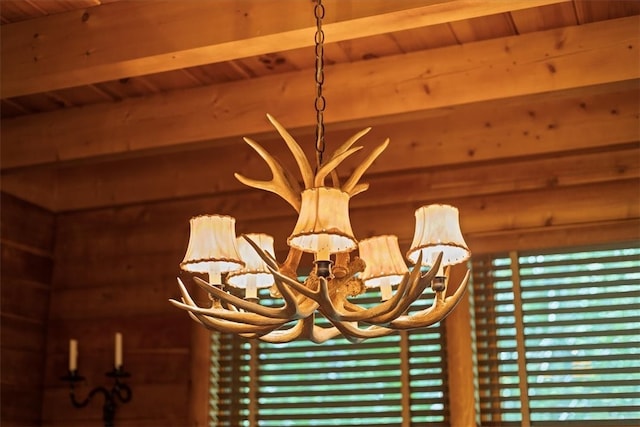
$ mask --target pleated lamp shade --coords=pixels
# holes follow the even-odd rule
[[[306,252],[317,253],[317,259],[328,259],[328,254],[351,251],[358,246],[350,224],[348,203],[350,198],[349,194],[337,188],[325,187],[306,189],[302,193],[301,207],[297,223],[292,234],[288,239],[288,245]]]
[[[443,252],[442,266],[453,265],[467,260],[471,254],[462,234],[459,223],[459,213],[457,208],[447,205],[434,205],[424,206],[416,210],[415,214],[416,220],[416,226],[413,241],[407,255],[408,259],[415,264],[421,251],[423,255],[422,260],[422,265],[432,265],[439,252]]]
[[[245,262],[245,266],[239,270],[230,272],[227,277],[227,283],[234,287],[246,289],[247,297],[256,297],[256,289],[268,287],[274,284],[274,279],[267,266],[251,244],[243,237],[238,237],[237,243],[241,258]],[[274,254],[274,241],[273,237],[266,234],[259,233],[245,235],[260,247],[264,251],[275,257]]]
[[[190,219],[190,238],[185,256],[180,266],[183,270],[191,272],[208,273],[215,275],[239,269],[244,266],[236,244],[235,223],[235,218],[222,215],[201,215]]]
[[[366,286],[373,288],[380,287],[381,291],[382,300],[390,299],[392,286],[399,284],[404,276],[408,269],[399,248],[397,236],[391,235],[383,235],[361,240],[358,245],[360,258],[364,260],[366,265],[364,272],[360,276]]]

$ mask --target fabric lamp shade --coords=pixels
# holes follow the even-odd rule
[[[243,237],[238,237],[237,242],[240,255],[246,266],[239,270],[230,272],[227,277],[227,283],[232,286],[246,289],[251,287],[260,288],[268,287],[274,284],[274,279],[267,266],[251,244]],[[274,253],[274,241],[273,237],[266,234],[259,233],[245,235],[260,247],[263,251],[268,253],[275,258]]]
[[[179,267],[186,271],[203,273],[218,274],[240,269],[244,265],[239,253],[236,242],[235,225],[235,218],[222,215],[201,215],[190,219],[190,238],[185,256]]]
[[[462,234],[459,223],[459,212],[457,208],[447,205],[440,205],[436,204],[418,208],[415,213],[416,221],[415,233],[411,247],[407,254],[407,258],[415,265],[419,255],[422,251],[422,265],[432,265],[439,252],[443,252],[442,266],[453,265],[467,260],[471,254]]]
[[[397,236],[393,235],[383,235],[362,240],[358,243],[360,258],[365,261],[366,266],[364,272],[359,276],[366,286],[371,288],[380,287],[383,301],[391,298],[391,287],[400,283],[408,269],[399,248]]]
[[[357,247],[357,242],[353,234],[349,217],[349,194],[337,188],[325,187],[306,189],[302,194],[301,207],[297,223],[292,234],[288,239],[288,245],[303,251],[317,253],[317,259],[328,259],[328,254],[351,251]]]

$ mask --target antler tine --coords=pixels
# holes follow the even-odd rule
[[[361,342],[367,339],[380,337],[389,335],[394,332],[394,330],[386,327],[374,326],[370,326],[364,329],[361,329],[348,322],[332,322],[339,331],[352,342]]]
[[[244,323],[221,320],[208,316],[191,312],[189,312],[189,316],[194,316],[204,325],[210,329],[216,330],[222,332],[227,332],[239,334],[242,333],[267,333],[287,323],[287,320],[277,325],[265,326],[249,325]]]
[[[229,303],[239,308],[264,316],[273,317],[285,320],[289,319],[288,313],[283,311],[283,307],[277,308],[263,306],[243,299],[230,294],[216,287],[212,286],[205,281],[197,277],[194,277],[194,282],[205,289],[215,297],[221,300]]]
[[[178,285],[179,287],[181,292],[183,301],[192,306],[197,306],[197,305],[190,295],[181,279],[177,277]],[[170,303],[176,300],[169,299]]]
[[[271,181],[263,181],[247,178],[237,172],[233,174],[239,181],[247,186],[272,192],[280,196],[299,212],[301,203],[299,189],[297,188],[298,184],[293,182],[288,179],[286,174],[282,165],[257,143],[249,138],[244,137],[244,141],[254,149],[265,161],[271,170],[273,177]]]
[[[279,277],[283,283],[287,285],[297,292],[317,302],[319,297],[319,291],[315,291],[308,288],[302,284],[288,277],[281,274],[270,266],[267,266],[273,275]]]
[[[334,154],[331,156],[333,157],[342,153],[349,149],[349,148],[363,136],[367,134],[367,133],[373,128],[369,127],[358,132],[345,141],[339,148],[335,150]]]
[[[456,306],[461,300],[466,291],[470,273],[468,269],[466,274],[458,288],[453,295],[442,300],[437,294],[434,300],[434,304],[429,308],[413,315],[400,317],[390,323],[389,327],[400,330],[427,327],[444,319]]]
[[[325,342],[340,335],[340,331],[335,327],[324,328],[316,325],[315,322],[315,315],[313,315],[305,320],[305,329],[303,333],[305,337],[311,341],[316,344],[320,344]]]
[[[365,191],[368,190],[370,185],[367,183],[361,183],[359,184],[358,184],[353,188],[349,194],[352,197]]]
[[[314,186],[319,187],[323,186],[325,177],[341,163],[345,159],[349,156],[363,148],[362,146],[357,146],[359,147],[354,147],[340,153],[335,153],[327,162],[323,164],[317,172],[314,181]]]
[[[419,255],[413,270],[407,279],[408,283],[404,297],[400,304],[393,310],[386,314],[368,319],[364,321],[374,325],[382,325],[386,326],[394,319],[409,309],[411,305],[422,295],[425,289],[431,282],[437,272],[442,257],[442,253],[439,254],[434,264],[425,276],[421,276],[420,268],[422,260],[422,251]]]
[[[387,138],[384,142],[373,151],[356,169],[351,176],[343,186],[342,189],[344,191],[351,194],[359,180],[364,173],[371,165],[382,152],[386,149],[388,145],[390,140]]]
[[[281,325],[283,320],[284,319],[276,319],[252,313],[233,311],[218,308],[210,309],[193,306],[173,300],[169,300],[173,305],[186,311],[230,321],[236,322],[240,322],[252,325],[260,326]]]
[[[297,142],[288,132],[274,117],[269,114],[266,115],[268,119],[276,129],[286,143],[293,155],[301,172],[305,188],[312,188],[313,180],[313,172],[308,160],[299,144]]]
[[[294,326],[288,329],[284,330],[274,330],[268,333],[261,336],[255,337],[262,341],[275,344],[280,343],[286,343],[295,339],[299,337],[303,331],[304,323],[304,319],[299,319]]]
[[[246,234],[242,234],[242,236],[252,247],[264,262],[268,265],[275,269],[279,268],[277,261],[270,253],[265,251]]]
[[[369,322],[369,319],[387,315],[395,311],[405,294],[409,282],[408,278],[409,274],[407,273],[400,284],[395,294],[389,299],[373,307],[365,309],[355,304],[345,301],[341,306],[346,308],[351,312],[344,312],[340,310],[340,306],[337,307],[328,297],[328,293],[324,293],[323,299],[327,304],[321,304],[321,312],[331,321],[362,321]]]
[[[294,287],[301,286],[298,282],[280,272],[277,262],[272,256],[257,245],[250,237],[243,235],[243,236],[263,260],[274,277],[276,287],[285,301],[285,304],[282,309],[290,319],[298,318],[304,315],[308,315],[309,310],[314,311],[318,304],[306,304],[302,306],[287,285]],[[304,304],[304,299],[302,303]]]
[[[333,185],[334,187],[339,188],[338,176],[334,169],[347,157],[363,147],[355,147],[350,149],[352,145],[371,130],[371,126],[358,132],[352,136],[334,152],[328,162],[322,166],[316,174],[314,185],[317,187],[324,185],[324,180],[329,173],[332,173]]]

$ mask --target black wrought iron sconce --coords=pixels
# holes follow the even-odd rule
[[[72,405],[76,408],[82,408],[88,405],[96,394],[102,394],[104,398],[103,411],[103,419],[105,427],[114,427],[114,420],[118,402],[121,403],[126,403],[130,401],[132,397],[132,392],[130,387],[121,380],[132,376],[125,371],[122,362],[122,334],[116,332],[115,341],[115,362],[113,370],[104,374],[108,377],[114,379],[114,384],[110,390],[105,387],[101,386],[93,388],[84,400],[78,401],[75,394],[75,387],[77,383],[85,381],[85,377],[79,375],[77,367],[77,359],[78,353],[76,340],[70,340],[69,349],[69,373],[60,379],[69,382],[70,388],[70,397]]]

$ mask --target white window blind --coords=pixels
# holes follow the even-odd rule
[[[474,296],[481,418],[483,426],[620,425],[640,425],[640,244],[613,247],[585,248],[547,253],[516,253],[473,258]]]
[[[249,411],[249,364],[250,356],[249,352],[250,346],[248,341],[231,334],[220,334],[218,339],[212,339],[211,363],[210,367],[211,383],[209,404],[211,427],[224,426],[241,426],[248,419]]]
[[[353,344],[341,337],[320,345],[304,340],[283,344],[257,343],[257,377],[251,382],[249,364],[249,343],[245,340],[223,335],[220,346],[220,392],[217,404],[218,420],[216,426],[250,426],[249,420],[252,416],[258,426],[401,426],[406,416],[405,425],[447,426],[446,370],[442,326],[435,326],[406,334],[407,350],[403,356],[401,349],[402,337],[397,334]],[[380,303],[380,295],[372,293],[357,299],[358,303],[364,305]],[[432,304],[432,294],[427,294],[416,309],[424,309]],[[250,384],[255,384],[254,394],[257,404],[249,406]],[[262,304],[277,304],[261,294]],[[403,375],[410,380],[403,386]],[[255,408],[255,413],[249,414],[250,407]],[[215,400],[212,395],[212,411]]]

